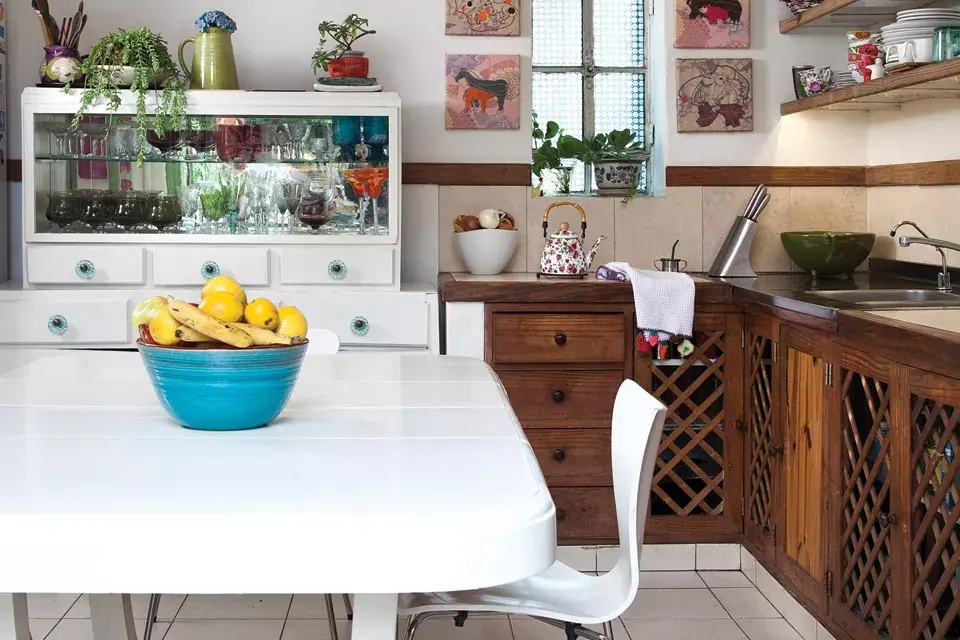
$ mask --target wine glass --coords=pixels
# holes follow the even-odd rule
[[[53,135],[56,143],[55,157],[76,157],[77,129],[73,126],[72,122],[45,122],[44,127],[49,133]]]
[[[179,195],[173,194],[161,194],[153,198],[151,207],[147,215],[147,222],[156,227],[159,232],[164,233],[175,232],[177,226],[183,218]]]
[[[83,156],[88,157],[101,158],[107,156],[107,137],[109,129],[107,123],[103,122],[92,122],[85,119],[80,123],[79,128],[84,138],[90,140],[89,148],[85,149],[82,145]]]
[[[114,214],[113,221],[122,228],[123,232],[132,232],[134,228],[143,220],[145,213],[137,196],[137,193],[133,191],[126,191],[121,194],[118,208]]]
[[[75,192],[56,192],[50,194],[46,211],[46,218],[52,223],[56,225],[58,231],[62,233],[67,232],[68,226],[79,218],[79,200]]]
[[[214,234],[223,234],[229,231],[225,220],[230,216],[227,206],[227,195],[220,183],[199,183],[197,187],[199,200],[203,217],[205,221],[203,226],[204,232]]]
[[[290,232],[293,225],[293,215],[299,205],[303,188],[303,181],[287,179],[276,183],[274,187],[275,198],[280,215],[278,222],[277,229],[279,233]]]

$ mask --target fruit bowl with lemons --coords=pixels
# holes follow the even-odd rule
[[[306,352],[308,324],[303,314],[294,306],[278,306],[263,297],[249,301],[242,286],[230,277],[218,276],[209,280],[200,293],[200,304],[195,304],[172,297],[153,297],[140,302],[134,310],[132,321],[139,332],[138,348],[159,401],[170,417],[184,427],[202,430],[228,431],[265,427],[280,414],[292,394]]]

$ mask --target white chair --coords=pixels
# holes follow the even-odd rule
[[[330,355],[338,353],[340,344],[336,333],[328,329],[319,329],[308,330],[308,348],[307,355]],[[152,631],[157,619],[160,602],[161,594],[152,594],[148,604],[148,609],[144,632],[143,640],[151,640]],[[335,621],[333,599],[330,594],[325,594],[325,602],[331,634],[331,640],[339,640]],[[351,603],[348,594],[343,594],[343,599],[349,619],[352,620],[353,613]]]
[[[400,603],[401,615],[411,615],[405,636],[406,640],[413,640],[417,629],[426,619],[453,615],[456,626],[462,626],[469,612],[487,612],[526,615],[564,629],[568,640],[583,637],[589,640],[607,640],[613,637],[613,621],[625,611],[635,598],[639,584],[639,559],[652,482],[666,411],[661,403],[631,380],[625,380],[619,389],[614,406],[612,424],[612,469],[620,548],[620,555],[613,570],[601,576],[586,575],[558,561],[538,576],[491,588],[444,593],[410,594],[403,596]],[[603,624],[603,634],[581,626],[588,624]]]

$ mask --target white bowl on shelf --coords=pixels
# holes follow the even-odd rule
[[[519,235],[519,230],[480,229],[476,230],[454,233],[454,242],[469,272],[475,275],[495,275],[500,273],[506,266],[513,256],[517,246]]]

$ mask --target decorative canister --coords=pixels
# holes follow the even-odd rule
[[[369,71],[369,60],[365,55],[363,51],[358,51],[348,50],[341,54],[339,58],[328,63],[328,71],[331,77],[348,77],[367,78]]]
[[[236,31],[236,23],[221,11],[211,11],[202,15],[195,23],[198,33],[196,37],[184,40],[179,46],[178,55],[181,67],[188,79],[190,89],[238,90],[239,86],[238,76],[232,44],[232,33]],[[187,66],[184,55],[184,48],[189,43],[194,43],[194,51],[191,66]]]
[[[58,45],[49,45],[44,47],[45,56],[40,69],[40,82],[44,85],[51,85],[63,84],[69,81],[75,82],[82,78],[80,74],[81,61],[79,52],[66,46]]]

